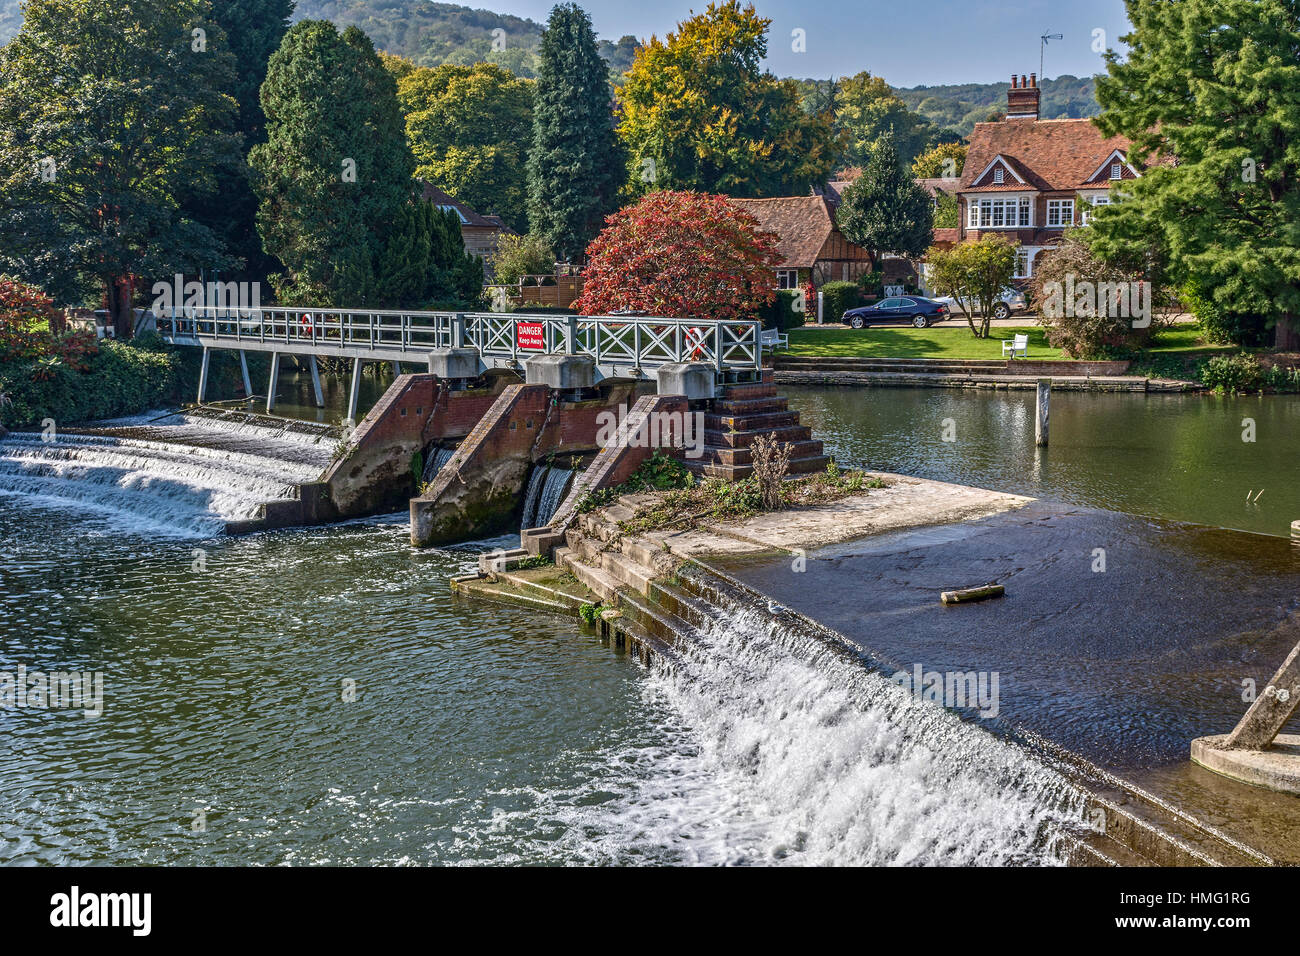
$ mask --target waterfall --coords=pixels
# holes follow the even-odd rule
[[[294,496],[296,483],[316,480],[329,461],[333,444],[296,434],[288,436],[272,428],[260,429],[241,422],[234,431],[226,430],[220,422],[174,415],[168,424],[131,424],[93,429],[86,434],[59,433],[48,442],[38,433],[12,433],[0,442],[0,495],[9,507],[14,501],[32,506],[72,506],[113,519],[133,530],[188,536],[208,536],[222,532],[227,521],[254,518],[261,503]]]
[[[575,472],[570,469],[538,464],[533,468],[525,498],[525,504],[521,522],[521,530],[544,526],[555,513],[562,501]]]
[[[432,482],[438,473],[455,453],[456,448],[432,448],[426,455],[422,476],[422,482],[427,483]]]
[[[601,781],[601,789],[616,795],[606,802],[575,800],[554,815],[571,833],[608,854],[600,862],[655,859],[675,864],[740,865],[1053,865],[1061,830],[1083,831],[1085,797],[1069,780],[1024,749],[910,692],[827,642],[744,602],[720,600],[718,616],[677,648],[680,657],[651,669],[643,696],[648,711],[663,713],[674,744],[633,745],[601,756],[605,766],[655,768],[620,788]]]

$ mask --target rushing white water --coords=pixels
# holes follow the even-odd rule
[[[111,515],[131,526],[156,533],[187,536],[219,534],[227,521],[254,517],[263,502],[293,496],[295,483],[315,480],[329,460],[332,444],[319,435],[185,416],[173,416],[157,424],[115,423],[92,434],[53,433],[48,441],[39,433],[14,433],[0,441],[0,492],[11,504],[28,497],[34,504],[57,502]]]
[[[626,862],[649,859],[679,863],[745,865],[1051,865],[1057,861],[1052,848],[1062,826],[1078,828],[1082,820],[1082,794],[1057,773],[1034,760],[1027,752],[931,703],[917,700],[897,685],[812,638],[773,623],[768,614],[730,606],[674,664],[657,667],[646,680],[645,705],[665,715],[663,745],[606,752],[596,779],[615,798],[592,806],[592,794],[567,793],[545,807],[570,827],[566,839],[590,841],[592,862]]]
[[[421,477],[423,482],[427,483],[432,481],[454,454],[456,449],[452,448],[439,448],[426,459]]]
[[[538,465],[533,468],[525,498],[525,504],[521,522],[521,530],[544,526],[548,522],[560,505],[574,475],[574,470],[550,466]]]

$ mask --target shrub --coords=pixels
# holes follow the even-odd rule
[[[753,474],[759,486],[762,507],[767,510],[779,510],[784,504],[783,484],[787,473],[793,445],[776,441],[774,435],[759,435],[751,447],[752,454]]]
[[[1300,368],[1289,368],[1281,366],[1270,367],[1264,377],[1264,385],[1278,392],[1300,392]]]
[[[823,315],[826,322],[837,322],[841,320],[845,311],[858,305],[861,299],[861,293],[857,283],[842,281],[829,282],[822,286],[821,291],[823,298]]]
[[[1230,393],[1244,392],[1258,389],[1264,384],[1264,372],[1258,360],[1247,352],[1233,355],[1217,355],[1210,358],[1202,368],[1201,373],[1202,382],[1207,386],[1219,391]]]
[[[1198,324],[1208,341],[1218,343],[1246,346],[1261,346],[1269,344],[1263,316],[1226,312],[1216,304],[1211,296],[1205,293],[1200,283],[1193,280],[1185,285],[1179,292],[1179,297],[1185,308],[1196,317]]]
[[[759,313],[764,328],[774,328],[782,331],[802,326],[805,320],[806,312],[795,307],[799,299],[799,290],[778,290],[772,302],[761,309]]]
[[[523,276],[551,274],[555,268],[555,254],[549,242],[542,235],[530,234],[521,236],[505,234],[500,237],[497,250],[489,259],[494,283],[509,285],[518,283]]]
[[[12,363],[0,368],[0,389],[10,400],[0,410],[0,420],[8,427],[27,427],[50,417],[62,424],[133,414],[172,403],[177,399],[181,376],[181,360],[175,353],[152,351],[109,340],[102,343],[98,351],[87,359],[86,371],[79,371],[62,360]],[[37,376],[39,362],[45,365]]]
[[[1101,260],[1078,235],[1067,235],[1060,246],[1043,254],[1035,268],[1032,288],[1049,343],[1080,359],[1106,358],[1122,354],[1146,341],[1155,325],[1154,319],[1148,328],[1134,328],[1131,306],[1117,308],[1099,289],[1105,284],[1129,290],[1134,276]],[[1147,306],[1154,305],[1148,297]]]

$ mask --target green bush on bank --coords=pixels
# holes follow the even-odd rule
[[[64,363],[46,364],[38,371],[45,378],[37,381],[38,362],[5,363],[0,368],[0,423],[9,428],[33,427],[48,418],[62,425],[134,414],[178,401],[182,383],[189,378],[184,367],[185,363],[176,352],[105,340],[99,343],[98,351],[87,359],[87,371],[77,371]]]
[[[1246,352],[1232,355],[1217,355],[1210,358],[1201,369],[1201,377],[1203,384],[1213,389],[1229,393],[1246,392],[1261,389],[1265,380],[1265,373],[1258,359]]]
[[[840,322],[846,310],[856,307],[861,302],[861,291],[857,283],[845,281],[833,281],[823,285],[820,290],[823,297],[823,316],[825,322]]]
[[[803,326],[805,322],[806,311],[795,307],[799,299],[800,290],[786,289],[777,291],[776,296],[772,303],[763,307],[760,317],[764,328],[773,328],[783,331]],[[811,305],[815,309],[815,302]]]

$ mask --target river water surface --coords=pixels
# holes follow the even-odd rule
[[[897,687],[739,614],[719,624],[677,671],[648,673],[565,618],[453,598],[445,579],[471,566],[476,552],[511,538],[420,552],[410,548],[405,515],[234,539],[215,535],[222,523],[328,460],[329,449],[283,435],[202,436],[183,421],[128,440],[108,434],[42,445],[28,435],[0,442],[0,672],[82,670],[104,675],[103,716],[31,706],[0,710],[0,863],[929,863],[1047,863],[1045,827],[1078,806],[1072,788],[1021,751],[942,710],[905,699]],[[1285,513],[1300,515],[1294,480],[1296,401],[1229,405],[1213,400],[1156,416],[1135,396],[1093,396],[1086,436],[1067,396],[1057,403],[1050,462],[1015,446],[1032,420],[1020,398],[952,393],[790,389],[795,405],[841,459],[1036,495],[1049,491],[1084,504],[1276,532]],[[1245,408],[1256,411],[1261,441],[1243,451],[1224,438]],[[1229,499],[1264,485],[1259,511],[1243,511]],[[952,417],[967,444],[940,442],[940,420]],[[1139,451],[1158,441],[1164,453],[1153,467]]]

